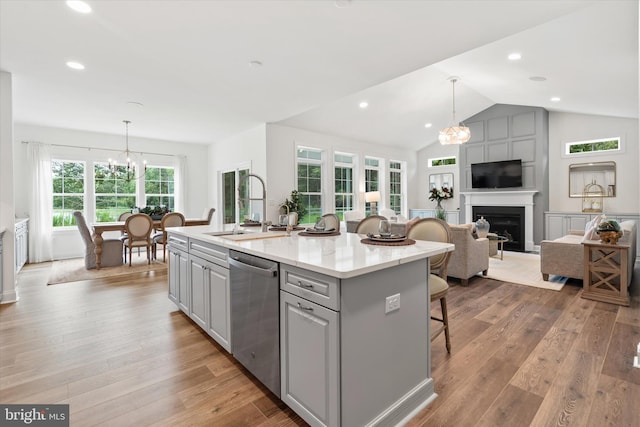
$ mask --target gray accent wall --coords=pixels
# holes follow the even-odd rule
[[[538,107],[497,104],[465,120],[465,125],[470,128],[471,138],[466,144],[460,146],[459,161],[460,192],[535,190],[539,191],[534,197],[534,241],[537,245],[544,237],[544,212],[548,210],[548,192],[549,188],[548,173],[549,161],[548,154],[549,138],[548,111]],[[521,159],[523,168],[523,186],[518,188],[494,189],[489,190],[473,189],[471,183],[471,164],[475,163]],[[461,218],[466,216],[464,201],[460,202]]]

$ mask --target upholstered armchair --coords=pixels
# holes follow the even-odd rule
[[[83,214],[79,211],[75,211],[73,214],[76,220],[77,226],[85,246],[85,269],[92,269],[96,268],[96,264],[95,245]],[[117,239],[104,239],[102,246],[101,263],[101,267],[119,266],[123,264],[122,253],[123,255],[123,244],[121,240]]]
[[[473,231],[473,224],[465,224],[461,225],[450,225],[455,250],[452,254],[449,262],[447,276],[461,279],[463,287],[468,285],[468,279],[480,272],[486,276],[488,272],[489,264],[489,240],[486,238],[474,238],[472,233]]]

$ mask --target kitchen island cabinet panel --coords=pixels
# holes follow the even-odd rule
[[[281,315],[281,399],[312,426],[338,426],[340,413],[339,361],[339,320],[337,312],[326,308],[287,292],[280,291]]]
[[[227,351],[231,353],[230,318],[230,290],[229,269],[213,264],[209,266],[207,274],[208,280],[207,329],[207,333],[213,338]]]
[[[197,257],[189,256],[190,292],[190,296],[189,317],[199,326],[205,331],[207,328],[207,310],[206,303],[208,295],[207,289],[209,284],[209,263]]]

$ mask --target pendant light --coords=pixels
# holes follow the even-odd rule
[[[122,120],[125,125],[125,134],[126,148],[124,153],[126,158],[126,165],[122,165],[126,169],[123,171],[118,166],[117,161],[110,159],[108,161],[108,166],[113,176],[117,179],[122,179],[128,182],[134,180],[141,178],[145,174],[147,166],[146,160],[143,161],[143,169],[140,176],[136,176],[136,165],[135,161],[131,161],[131,154],[129,149],[128,134],[129,124],[132,122],[128,120]]]
[[[456,122],[455,115],[455,84],[458,79],[457,77],[451,77],[448,79],[452,81],[453,99],[453,110],[452,123],[450,127],[442,129],[439,133],[438,139],[442,145],[447,145],[462,144],[469,141],[471,135],[469,128]]]

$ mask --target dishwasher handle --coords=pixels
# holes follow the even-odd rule
[[[244,262],[238,257],[229,257],[228,261],[230,265],[241,270],[250,271],[262,275],[269,277],[276,277],[278,274],[277,263],[273,267],[267,268],[263,268],[251,265]]]

